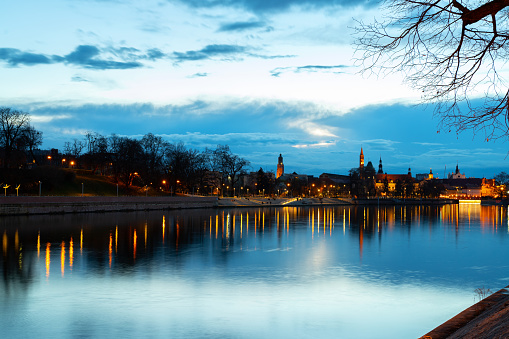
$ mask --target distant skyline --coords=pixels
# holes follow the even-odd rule
[[[69,0],[44,1],[4,2],[0,4],[0,72],[3,81],[0,85],[0,105],[21,109],[30,113],[33,125],[44,133],[44,148],[63,148],[64,142],[83,137],[87,130],[108,136],[112,133],[138,138],[149,132],[162,136],[170,142],[183,142],[189,147],[200,149],[226,143],[236,153],[250,161],[253,169],[276,170],[278,154],[284,154],[285,171],[317,175],[323,172],[346,174],[350,168],[358,166],[358,154],[363,146],[366,162],[372,161],[376,169],[380,156],[387,173],[405,173],[410,166],[413,174],[429,172],[430,167],[440,177],[454,170],[456,163],[467,176],[490,177],[506,169],[508,144],[502,141],[486,142],[483,135],[474,136],[467,131],[457,136],[454,131],[437,131],[438,119],[433,119],[433,107],[415,106],[420,95],[403,84],[399,74],[384,78],[363,78],[354,62],[351,27],[355,25],[354,19],[371,20],[378,15],[377,2],[341,0],[293,0],[275,1],[253,0],[228,1],[198,0],[175,1]]]

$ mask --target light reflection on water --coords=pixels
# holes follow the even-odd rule
[[[88,214],[1,218],[0,223],[2,237],[0,329],[6,337],[62,336],[95,337],[125,336],[182,337],[291,337],[370,338],[419,337],[474,302],[474,289],[482,286],[496,290],[508,284],[507,264],[509,225],[508,208],[498,206],[449,205],[440,207],[420,206],[411,207],[397,206],[378,208],[356,207],[326,207],[219,210],[190,210],[162,212]]]

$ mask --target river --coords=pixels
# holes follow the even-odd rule
[[[289,207],[246,209],[205,209],[146,212],[77,214],[4,217],[0,219],[2,246],[0,292],[0,334],[3,338],[64,337],[92,338],[119,337],[222,338],[417,338],[479,300],[478,288],[497,290],[508,285],[509,223],[507,206],[445,205],[441,206],[401,206],[373,207],[351,206]]]

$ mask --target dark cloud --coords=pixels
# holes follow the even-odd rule
[[[130,69],[144,67],[140,60],[145,60],[154,61],[168,57],[167,55],[158,49],[150,49],[144,52],[132,47],[118,47],[120,48],[109,47],[101,49],[96,46],[88,45],[79,45],[75,50],[68,54],[63,56],[55,55],[50,56],[42,54],[28,52],[10,48],[0,48],[0,60],[5,61],[10,67],[25,66],[30,66],[46,64],[63,63],[98,70],[121,69]]]
[[[202,49],[197,51],[175,52],[174,51],[173,56],[178,62],[185,61],[193,61],[209,59],[213,57],[229,57],[244,53],[248,49],[243,46],[234,45],[216,44],[213,45],[208,45]]]
[[[310,8],[346,7],[363,6],[375,6],[379,1],[365,0],[280,0],[274,1],[276,0],[179,0],[183,3],[189,6],[196,7],[203,7],[207,8],[214,7],[234,7],[241,8],[256,13],[278,12],[287,10],[293,7]]]
[[[253,29],[262,28],[263,28],[267,25],[264,22],[260,21],[250,21],[248,22],[240,22],[228,23],[222,24],[218,30],[219,32],[242,31]]]
[[[148,60],[154,61],[157,60],[167,57],[167,55],[158,49],[154,48],[155,49],[148,49],[146,55]]]
[[[9,48],[0,48],[0,60],[4,60],[6,62],[11,66],[20,66],[18,65],[31,66],[41,64],[50,64],[55,62],[54,59],[42,54],[39,54],[21,51],[17,49]]]
[[[107,60],[98,58],[100,51],[96,46],[86,45],[80,45],[72,52],[64,57],[65,62],[67,63],[85,67],[86,68],[94,69],[98,70],[117,69],[129,69],[142,67],[141,63],[134,61],[127,61],[129,62]]]
[[[305,65],[307,66],[291,67],[279,67],[274,69],[270,71],[271,75],[275,77],[279,77],[282,73],[293,72],[291,73],[316,72],[325,72],[338,74],[343,73],[341,70],[350,67],[345,65]]]

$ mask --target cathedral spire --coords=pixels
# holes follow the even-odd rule
[[[377,174],[383,174],[383,171],[382,160],[380,156],[379,167]]]
[[[360,159],[360,163],[359,167],[361,171],[364,167],[364,156],[362,146],[361,148]]]

